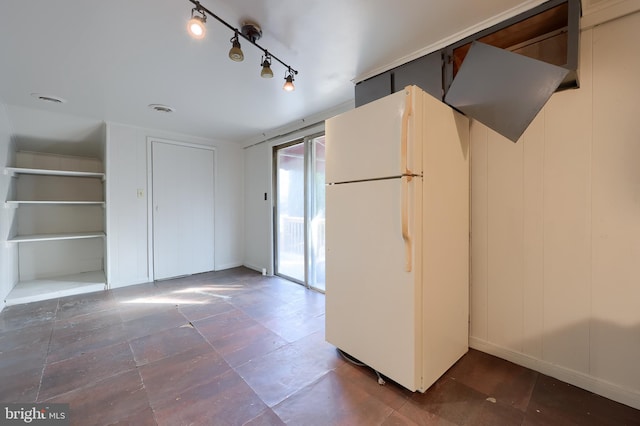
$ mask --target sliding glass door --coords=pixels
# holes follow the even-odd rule
[[[324,279],[324,190],[325,178],[324,135],[320,135],[274,147],[275,207],[274,221],[275,233],[275,273],[309,287],[323,291],[325,286]]]
[[[300,142],[293,144],[276,147],[275,155],[276,171],[276,193],[275,230],[276,242],[275,246],[276,274],[286,277],[300,283],[305,283],[305,227],[304,218],[305,202],[304,173],[305,169],[304,142]]]

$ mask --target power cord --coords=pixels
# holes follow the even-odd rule
[[[375,373],[377,377],[378,384],[382,386],[386,384],[386,382],[378,371],[374,369],[354,358],[345,352],[338,348],[336,348],[336,349],[340,356],[348,362],[357,366],[371,368]]]

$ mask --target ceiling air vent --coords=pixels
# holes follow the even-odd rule
[[[66,103],[66,100],[56,96],[50,95],[46,95],[39,93],[31,93],[31,96],[39,100],[46,102],[55,103],[57,104]]]
[[[153,110],[159,112],[166,113],[170,113],[175,111],[175,108],[172,107],[167,105],[161,104],[149,104],[148,107]]]

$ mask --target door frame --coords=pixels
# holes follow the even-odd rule
[[[308,179],[306,171],[307,163],[307,149],[306,142],[308,137],[297,139],[281,144],[272,146],[272,191],[273,195],[272,199],[273,223],[272,222],[273,232],[272,243],[274,256],[273,257],[274,264],[273,265],[274,275],[279,276],[302,285],[308,288],[308,273],[307,266],[308,238],[306,230],[307,226],[307,205]],[[303,241],[304,261],[305,265],[304,270],[304,277],[302,281],[290,276],[279,273],[278,268],[278,239],[279,229],[278,224],[279,220],[278,207],[278,167],[277,154],[279,150],[293,146],[302,144],[304,149],[303,157],[304,179],[303,187],[304,193],[303,197],[304,201],[303,222],[304,234]]]
[[[216,147],[205,145],[153,137],[146,137],[146,143],[147,165],[147,192],[146,196],[147,204],[147,252],[148,276],[150,281],[155,281],[154,266],[154,242],[153,227],[154,223],[153,210],[153,158],[152,154],[153,142],[193,148],[202,149],[213,151],[213,174],[214,178],[213,187],[213,198],[214,202],[213,217],[214,243],[214,255],[213,264],[214,270],[217,270],[216,259],[215,260],[216,248],[215,240],[216,232],[216,224],[215,220],[216,214],[216,198],[218,179],[218,157]]]
[[[309,220],[309,215],[312,205],[310,187],[309,174],[313,159],[312,145],[311,141],[325,134],[324,126],[321,130],[278,144],[273,144],[271,148],[272,192],[272,204],[271,208],[272,222],[272,238],[271,245],[273,253],[272,261],[273,274],[284,278],[302,285],[308,289],[312,289],[320,292],[324,292],[323,290],[310,285],[309,281],[310,269],[311,267],[309,234],[310,230]],[[279,274],[277,266],[278,264],[278,219],[277,200],[278,192],[277,187],[278,183],[277,151],[298,144],[303,144],[304,150],[304,156],[303,160],[304,166],[304,261],[304,280],[302,281],[286,275]]]

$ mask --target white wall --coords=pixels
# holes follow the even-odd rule
[[[244,214],[245,226],[245,237],[244,242],[245,250],[244,265],[260,272],[264,267],[269,274],[273,274],[272,253],[272,215],[271,211],[272,205],[272,188],[271,165],[272,147],[267,142],[244,150],[244,158],[246,174],[244,193],[245,201],[245,210]],[[265,201],[265,192],[268,196]]]
[[[530,367],[640,409],[640,269],[637,265],[640,258],[640,131],[637,126],[640,65],[640,12],[584,31],[581,40],[580,89],[555,94],[517,144],[513,144],[475,121],[471,126],[472,174],[472,213],[471,346]]]
[[[236,144],[210,140],[112,123],[107,124],[107,170],[107,232],[108,240],[107,255],[108,263],[107,270],[109,283],[112,288],[150,281],[148,237],[149,228],[147,199],[149,195],[148,180],[149,165],[147,161],[148,137],[216,147],[215,184],[215,223],[215,269],[220,270],[242,265],[244,224],[242,218],[244,173],[241,147]],[[138,197],[138,189],[143,190],[143,198]]]
[[[150,281],[148,258],[147,239],[147,173],[146,134],[142,129],[133,128],[107,123],[107,136],[105,166],[106,174],[106,209],[107,261],[106,270],[108,283],[112,288]],[[143,189],[143,198],[137,198],[137,189]]]
[[[14,222],[15,209],[11,208],[4,208],[4,202],[13,198],[11,182],[11,178],[0,171],[0,213],[0,310],[5,307],[4,299],[18,281],[18,266],[17,262],[18,258],[16,244],[6,245],[7,239],[14,235],[16,230],[16,226]],[[0,167],[2,170],[7,166],[14,166],[15,154],[14,144],[11,138],[11,132],[7,113],[4,105],[0,103]]]
[[[245,175],[243,157],[243,149],[235,143],[217,143],[212,143],[216,147],[215,178],[216,185],[215,192],[215,264],[217,271],[243,265],[244,249],[244,223],[243,219],[244,203],[244,181]]]

